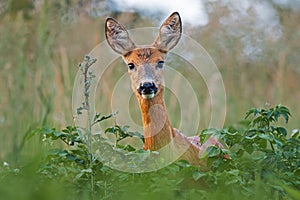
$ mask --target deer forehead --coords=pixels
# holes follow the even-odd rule
[[[165,51],[158,49],[154,47],[142,47],[134,49],[123,56],[128,65],[128,63],[133,63],[138,66],[140,65],[149,64],[155,64],[159,61],[164,61],[166,53]]]

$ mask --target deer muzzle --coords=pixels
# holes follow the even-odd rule
[[[155,83],[151,82],[144,82],[143,84],[142,82],[137,90],[138,92],[142,97],[142,98],[146,99],[150,99],[154,97],[158,90],[157,85],[156,87]]]

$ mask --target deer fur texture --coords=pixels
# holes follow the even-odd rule
[[[205,144],[200,144],[200,140],[197,136],[189,138],[184,135],[172,126],[169,120],[164,99],[164,88],[163,63],[169,50],[176,46],[182,34],[182,25],[179,13],[175,12],[164,21],[159,30],[159,32],[153,44],[146,46],[137,46],[131,39],[126,29],[113,18],[107,18],[106,22],[105,31],[106,38],[108,43],[112,49],[123,57],[123,59],[128,66],[128,72],[130,76],[132,89],[138,101],[142,116],[142,120],[144,131],[144,136],[145,140],[143,148],[158,151],[170,143],[172,147],[170,151],[180,153],[179,159],[187,160],[192,165],[201,165],[205,167],[206,161],[199,161],[208,146],[214,145],[218,147],[225,148],[217,139],[213,138],[208,139]]]

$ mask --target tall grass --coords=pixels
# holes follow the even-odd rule
[[[1,117],[2,121],[1,128],[2,137],[1,144],[1,160],[4,159],[5,154],[11,154],[6,159],[17,161],[22,149],[26,135],[33,128],[38,125],[49,123],[51,124],[55,123],[55,116],[59,116],[62,112],[68,113],[70,109],[70,104],[67,104],[69,107],[63,106],[69,101],[71,94],[71,88],[67,88],[62,84],[63,79],[69,80],[70,74],[71,64],[67,63],[61,63],[59,54],[55,54],[57,48],[56,33],[54,26],[58,28],[59,24],[52,24],[51,8],[46,2],[39,11],[33,14],[32,18],[28,19],[23,17],[22,13],[7,14],[1,18],[1,41],[0,45],[1,59],[1,90],[3,94],[1,97]],[[62,70],[63,66],[66,69]]]

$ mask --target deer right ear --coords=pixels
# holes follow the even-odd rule
[[[161,26],[159,32],[159,33],[154,42],[153,45],[154,46],[160,49],[162,49],[168,51],[174,47],[175,47],[179,40],[181,36],[182,30],[182,25],[180,16],[178,12],[174,12],[167,18]]]
[[[136,47],[134,43],[130,38],[128,33],[127,30],[114,19],[112,18],[107,18],[105,26],[105,31],[106,39],[111,48],[116,52],[122,55],[123,55],[132,50]]]

